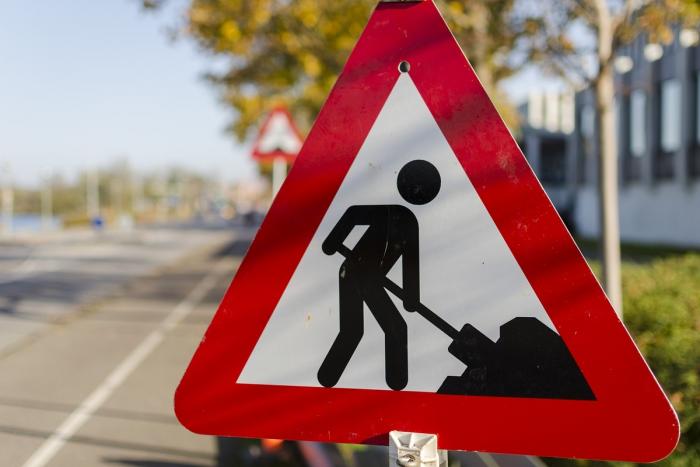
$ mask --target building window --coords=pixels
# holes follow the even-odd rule
[[[594,156],[595,146],[595,111],[592,105],[589,104],[582,106],[579,118],[581,141],[580,149],[577,162],[577,179],[580,184],[585,183],[587,179],[588,161]]]
[[[545,185],[556,186],[563,186],[566,182],[566,142],[564,138],[552,140],[543,140],[541,144],[540,161],[540,180]]]
[[[681,147],[681,85],[678,79],[668,79],[661,82],[661,92],[660,97],[661,111],[660,122],[661,126],[660,137],[661,150],[666,153],[676,152]]]
[[[696,146],[700,146],[700,71],[696,76],[696,106],[696,129],[695,136]]]
[[[692,176],[700,177],[700,72],[696,73],[695,85],[695,142],[694,146],[691,150],[691,164],[690,171]]]
[[[660,134],[659,145],[660,153],[656,159],[655,164],[655,174],[657,178],[669,178],[673,177],[673,155],[681,148],[681,85],[678,79],[668,79],[661,82],[660,93]]]
[[[643,157],[647,150],[646,114],[647,102],[647,98],[646,93],[642,90],[633,90],[630,96],[630,153],[633,157],[638,158]]]
[[[627,123],[624,118],[626,110],[628,106],[628,100],[626,96],[620,94],[616,94],[613,100],[613,116],[615,132],[616,156],[619,160],[625,157],[628,150],[625,138],[628,132],[627,127]]]
[[[581,130],[582,136],[586,139],[593,139],[594,134],[595,130],[595,111],[591,105],[586,105],[582,108],[581,115]]]
[[[618,149],[620,145],[620,140],[619,135],[623,134],[622,133],[623,127],[623,122],[621,117],[623,114],[623,98],[619,96],[615,96],[613,102],[613,117],[618,144]],[[621,152],[619,149],[618,151],[618,158]]]
[[[645,155],[647,151],[647,129],[646,125],[647,105],[647,97],[646,92],[640,89],[636,89],[630,93],[628,113],[628,150],[623,160],[623,173],[625,181],[636,181],[641,179],[642,163],[642,159]]]

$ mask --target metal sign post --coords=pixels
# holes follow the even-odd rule
[[[252,158],[258,162],[271,163],[272,167],[272,200],[276,196],[287,175],[288,167],[294,162],[303,143],[303,138],[287,109],[283,107],[277,107],[266,116],[261,126],[253,146],[251,153]]]
[[[274,198],[277,194],[283,182],[286,177],[287,169],[287,162],[284,158],[280,157],[276,157],[273,161],[272,174],[272,197]]]
[[[437,435],[433,434],[426,434],[395,431],[391,431],[389,435],[389,466],[420,467],[447,467],[448,457],[448,451],[438,449],[437,439]]]

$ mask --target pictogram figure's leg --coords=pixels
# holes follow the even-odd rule
[[[364,333],[363,312],[363,300],[350,269],[344,264],[340,267],[339,282],[339,310],[340,330],[331,348],[325,358],[317,374],[318,380],[321,385],[327,387],[332,387],[336,385],[355,351]]]
[[[385,334],[385,375],[387,384],[391,389],[398,390],[404,389],[408,382],[407,325],[399,312],[383,288],[379,286],[365,292],[365,299],[370,310]]]

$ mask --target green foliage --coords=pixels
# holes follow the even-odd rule
[[[655,260],[647,263],[625,263],[623,267],[624,317],[625,323],[678,413],[682,429],[681,441],[672,455],[657,464],[672,467],[687,467],[700,466],[700,253],[690,253]],[[548,465],[563,466],[579,465],[584,466],[631,465],[627,463],[580,461],[553,459],[545,461]]]
[[[220,87],[224,101],[235,109],[236,113],[233,129],[238,138],[243,139],[268,108],[281,103],[287,104],[302,128],[308,128],[315,117],[366,23],[377,0],[338,0],[330,2],[310,0],[192,0],[187,16],[188,31],[204,49],[219,55],[230,57],[229,66],[224,72],[210,74],[209,79]],[[512,14],[514,0],[485,0],[469,2],[440,0],[438,4],[480,77],[506,118],[514,122],[513,114],[502,95],[496,91],[496,84],[519,68],[510,58],[509,54],[524,31]]]
[[[662,465],[679,466],[700,465],[700,254],[689,254],[653,262],[647,265],[626,265],[623,275],[625,322],[645,357],[670,398],[680,417],[682,433],[681,442],[673,455],[661,463]]]
[[[14,189],[14,212],[20,214],[40,212],[40,193],[35,190],[19,188]]]
[[[219,189],[219,181],[214,177],[209,177],[184,168],[172,167],[156,173],[140,174],[130,167],[126,160],[118,160],[109,165],[103,166],[97,171],[99,200],[101,212],[104,216],[113,217],[122,214],[130,214],[140,219],[151,220],[158,216],[185,216],[196,211],[200,203]],[[59,175],[55,175],[41,182],[40,187],[30,188],[14,186],[14,212],[18,214],[40,214],[42,210],[42,192],[50,192],[51,201],[50,210],[52,215],[61,218],[65,227],[89,223],[87,200],[89,173],[83,172],[73,179],[68,180]]]
[[[603,71],[611,66],[618,50],[629,43],[641,34],[645,34],[651,42],[669,43],[673,40],[674,26],[696,27],[700,18],[700,3],[696,0],[657,0],[653,1],[619,0],[524,0],[519,3],[519,13],[528,33],[523,44],[530,60],[540,65],[547,71],[564,78],[579,86],[587,86],[596,82]]]

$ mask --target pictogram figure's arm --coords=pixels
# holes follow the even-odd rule
[[[369,225],[371,222],[370,217],[369,206],[352,206],[348,208],[324,241],[322,245],[323,252],[328,255],[332,255],[337,252],[339,247],[355,226],[360,225]]]

